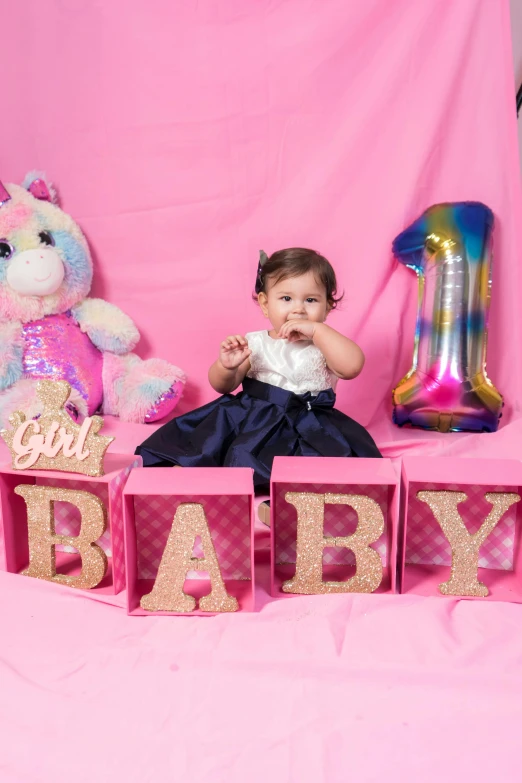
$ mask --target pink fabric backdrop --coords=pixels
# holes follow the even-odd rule
[[[522,321],[517,228],[521,214],[508,9],[504,0],[395,0],[282,2],[229,0],[100,3],[41,0],[10,5],[2,56],[12,74],[2,82],[1,179],[17,182],[31,168],[44,168],[58,185],[66,209],[76,216],[90,240],[97,263],[94,293],[113,301],[134,317],[143,334],[142,354],[162,356],[185,368],[191,380],[183,411],[214,397],[206,374],[225,335],[260,328],[266,323],[251,298],[260,246],[268,252],[294,244],[317,247],[332,260],[347,296],[340,312],[331,316],[331,324],[360,342],[368,358],[364,372],[356,381],[339,384],[339,407],[375,427],[383,442],[390,438],[391,389],[411,364],[417,286],[415,275],[391,259],[391,239],[433,202],[464,199],[484,200],[496,213],[495,264],[489,352],[490,376],[507,397],[506,420],[520,412],[522,362],[518,362]]]
[[[131,313],[143,333],[142,355],[160,355],[182,366],[191,377],[182,412],[213,397],[205,375],[225,334],[263,328],[263,319],[250,298],[259,250],[298,244],[316,247],[332,259],[347,298],[330,323],[360,342],[368,357],[365,371],[357,381],[339,384],[339,407],[369,425],[387,454],[417,451],[519,457],[521,425],[520,191],[507,0],[250,0],[180,1],[31,0],[3,5],[0,179],[18,182],[30,168],[44,168],[57,183],[66,209],[76,216],[91,241],[98,270],[94,291]],[[187,781],[312,781],[449,779],[514,780],[520,775],[515,728],[520,719],[521,607],[506,605],[372,596],[299,598],[268,604],[259,615],[201,620],[132,619],[114,608],[52,586],[1,573],[0,606],[2,629],[0,721],[2,781],[93,780],[154,781],[174,777]],[[416,277],[391,259],[391,239],[431,203],[459,199],[482,199],[497,215],[488,372],[508,400],[501,432],[486,436],[425,434],[398,431],[390,423],[390,391],[411,363],[416,290]],[[122,429],[120,444],[132,448],[144,435],[141,427]],[[260,602],[266,602],[266,574],[261,567]]]

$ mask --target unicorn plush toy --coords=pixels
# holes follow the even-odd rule
[[[30,418],[42,413],[36,393],[37,382],[42,379],[67,380],[72,390],[68,406],[73,416],[90,415],[98,411],[119,416],[123,421],[151,422],[164,417],[173,410],[182,394],[185,378],[181,370],[161,359],[142,360],[131,352],[141,337],[132,320],[117,307],[101,299],[88,298],[93,272],[88,245],[77,223],[58,206],[56,193],[43,174],[34,173],[27,176],[22,186],[0,183],[0,426],[6,426],[10,412],[22,411]]]

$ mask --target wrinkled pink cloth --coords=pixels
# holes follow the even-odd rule
[[[259,613],[211,618],[131,618],[109,602],[101,603],[61,587],[10,574],[0,574],[0,615],[2,619],[0,731],[1,781],[69,781],[73,767],[76,782],[123,780],[133,783],[171,779],[197,783],[238,783],[252,781],[344,783],[348,780],[381,781],[516,781],[520,777],[518,752],[522,693],[522,606],[408,596],[335,596],[293,597],[270,603],[266,597],[267,570],[260,564]]]
[[[521,208],[508,8],[507,0],[330,0],[326,2],[214,0],[147,4],[134,0],[100,3],[42,0],[36,4],[12,3],[5,12],[2,57],[10,76],[2,80],[0,179],[18,182],[31,167],[44,169],[60,188],[65,208],[78,218],[92,245],[96,263],[95,292],[132,314],[143,334],[142,355],[159,355],[185,368],[191,379],[179,413],[213,398],[205,376],[225,335],[263,328],[264,320],[250,299],[260,246],[268,252],[290,244],[315,247],[331,258],[347,297],[330,324],[361,342],[368,360],[359,379],[338,385],[338,407],[370,427],[385,455],[417,453],[519,458],[522,432],[520,229]],[[258,530],[259,613],[212,618],[127,618],[122,595],[106,600],[14,575],[0,574],[1,651],[0,656],[0,780],[5,781],[126,781],[333,783],[361,781],[517,780],[522,688],[522,606],[383,595],[267,598],[267,531]],[[396,430],[391,423],[391,389],[411,364],[417,292],[414,273],[396,264],[390,253],[391,240],[431,203],[469,199],[485,201],[497,216],[488,370],[507,400],[502,429],[494,435],[446,435]],[[131,451],[144,436],[144,428],[107,423],[117,438],[112,450]]]

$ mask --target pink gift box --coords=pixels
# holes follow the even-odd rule
[[[102,582],[92,590],[102,594],[117,594],[125,587],[125,571],[123,505],[122,491],[131,471],[142,464],[141,457],[108,453],[104,459],[105,476],[95,477],[57,471],[15,470],[9,465],[0,465],[0,494],[1,512],[0,557],[4,570],[17,574],[27,567],[29,561],[27,519],[27,509],[24,499],[14,492],[15,487],[24,484],[61,487],[66,489],[87,491],[99,497],[107,509],[107,530],[96,543],[105,551],[108,561],[108,570]],[[81,519],[79,510],[70,503],[55,502],[54,506],[55,520],[55,531],[56,535],[78,536]],[[81,556],[73,549],[59,545],[56,549],[56,572],[71,575],[81,573]]]
[[[484,496],[486,492],[505,492],[522,494],[522,463],[515,460],[500,460],[424,457],[408,457],[403,460],[402,473],[401,516],[403,523],[399,545],[399,580],[401,592],[425,595],[442,595],[437,586],[449,579],[452,557],[450,544],[429,506],[416,497],[419,491],[434,490],[446,490],[464,492],[469,498],[457,507],[469,534],[476,534],[492,508]],[[478,580],[486,585],[489,591],[486,600],[522,602],[522,557],[519,538],[520,503],[516,503],[507,510],[480,548],[479,557]]]
[[[240,611],[254,611],[253,498],[253,470],[246,468],[161,468],[143,468],[133,471],[124,492],[125,543],[126,553],[128,611],[130,615],[175,615],[179,613],[165,611],[153,612],[141,608],[140,599],[152,590],[177,507],[182,503],[202,503],[227,592],[238,600]],[[189,572],[184,591],[198,600],[210,592],[209,580],[199,572]],[[197,538],[192,556],[199,558],[204,556]],[[193,612],[178,614],[210,615],[196,608]]]
[[[379,540],[370,545],[381,557],[383,565],[383,579],[376,593],[394,593],[396,588],[396,564],[400,469],[390,459],[381,459],[304,457],[277,457],[274,462],[271,480],[271,591],[273,596],[278,597],[293,595],[282,591],[282,583],[295,575],[297,528],[297,510],[284,499],[287,492],[301,492],[366,495],[376,501],[382,510],[385,523],[384,531]],[[345,581],[355,575],[355,555],[349,548],[324,548],[323,563],[323,580]],[[327,505],[325,507],[324,536],[348,536],[355,532],[358,520],[356,511],[347,505]]]

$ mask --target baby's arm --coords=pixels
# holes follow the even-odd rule
[[[332,328],[323,323],[319,323],[314,326],[313,342],[321,351],[326,360],[328,368],[340,379],[352,379],[358,376],[362,370],[365,360],[364,353],[358,345]]]
[[[250,362],[249,357],[251,353],[246,339],[238,334],[227,338],[221,343],[220,350],[220,355],[217,361],[210,367],[208,375],[210,384],[218,393],[225,394],[232,392],[241,384],[250,367]]]

